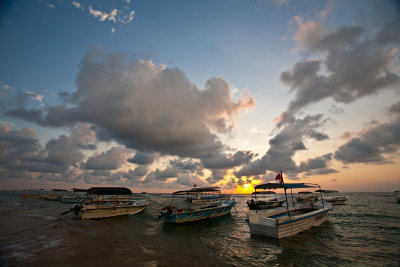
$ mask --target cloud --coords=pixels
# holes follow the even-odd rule
[[[122,147],[114,147],[109,150],[101,153],[97,152],[91,157],[90,156],[84,165],[85,169],[94,170],[117,170],[127,164],[127,159],[131,156],[132,152]]]
[[[71,133],[69,136],[61,135],[57,138],[50,139],[45,147],[40,146],[36,136],[36,132],[29,128],[24,128],[19,131],[11,130],[7,125],[3,124],[0,128],[0,168],[7,171],[4,178],[16,177],[21,178],[43,177],[47,178],[62,177],[55,175],[70,172],[74,169],[78,169],[82,160],[85,158],[81,150],[82,146],[87,148],[89,142],[93,141],[94,134],[88,130],[88,125],[82,124],[78,124],[75,128],[71,129]]]
[[[212,172],[211,176],[206,179],[207,182],[211,184],[215,184],[225,179],[223,178],[227,175],[228,171],[225,169],[213,169]]]
[[[244,166],[234,174],[238,177],[247,176],[263,175],[267,170],[276,171],[282,170],[285,172],[299,172],[302,168],[297,166],[293,159],[295,153],[300,150],[305,150],[304,140],[307,138],[315,139],[317,141],[327,140],[328,136],[317,131],[317,129],[323,126],[326,122],[326,121],[321,114],[319,115],[308,115],[301,119],[293,119],[288,123],[284,124],[278,134],[274,137],[270,139],[269,143],[270,147],[263,157],[255,160]]]
[[[227,169],[242,165],[248,163],[253,158],[254,154],[250,151],[238,151],[234,154],[217,154],[210,157],[204,158],[201,161],[205,168],[212,169]]]
[[[132,158],[128,159],[128,162],[141,165],[147,165],[153,163],[155,159],[155,157],[153,154],[141,152],[136,152],[134,156]]]
[[[357,137],[353,138],[339,148],[334,154],[336,159],[346,164],[355,163],[378,164],[391,163],[392,161],[385,155],[393,154],[397,152],[400,147],[400,117],[397,108],[399,104],[398,102],[390,107],[398,116],[390,122],[375,125],[365,130]]]
[[[84,8],[81,4],[81,3],[76,1],[72,1],[72,3],[75,7],[79,9],[84,10]]]
[[[45,113],[35,110],[28,111],[24,109],[10,110],[7,114],[48,126],[59,127],[70,125],[81,121],[91,123],[99,138],[104,141],[114,140],[129,148],[141,151],[150,151],[183,157],[204,158],[222,151],[224,147],[217,137],[216,133],[227,134],[234,126],[236,117],[239,112],[254,105],[254,98],[246,95],[236,101],[232,99],[229,83],[219,77],[212,78],[206,82],[205,89],[200,89],[188,80],[183,71],[176,68],[168,68],[163,65],[156,65],[149,61],[136,60],[130,59],[121,53],[107,53],[94,45],[82,60],[76,80],[77,91],[69,98],[74,100],[72,103],[54,106],[50,106]]]
[[[283,83],[291,88],[291,92],[296,92],[295,98],[290,102],[287,113],[293,115],[306,106],[320,101],[327,98],[331,98],[340,103],[350,103],[362,97],[375,94],[382,90],[398,86],[400,82],[400,77],[392,71],[392,63],[398,59],[398,53],[391,48],[400,44],[400,38],[397,34],[400,30],[400,21],[396,19],[382,25],[376,34],[371,34],[362,26],[352,26],[340,27],[331,31],[326,30],[321,22],[311,21],[303,22],[302,17],[296,17],[298,28],[293,38],[301,44],[308,53],[318,55],[318,59],[306,59],[297,63],[289,70],[282,73],[280,78]]]

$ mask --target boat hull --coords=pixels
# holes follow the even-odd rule
[[[90,205],[84,206],[80,210],[76,212],[77,217],[81,219],[95,219],[111,217],[119,216],[124,215],[131,215],[136,214],[144,210],[146,206],[151,203],[148,201],[142,204],[128,205],[106,205],[102,206]]]
[[[282,238],[291,236],[315,226],[322,224],[326,219],[331,206],[329,203],[325,203],[326,208],[313,209],[311,204],[309,205],[301,205],[298,207],[292,208],[288,211],[293,214],[297,210],[308,210],[308,212],[298,215],[288,217],[286,212],[278,211],[262,214],[258,213],[249,215],[249,226],[251,234],[260,235],[277,238]]]
[[[230,200],[228,204],[224,204],[216,207],[212,207],[193,210],[186,209],[181,212],[177,212],[175,211],[172,215],[168,216],[163,216],[163,220],[166,222],[178,224],[186,223],[203,220],[223,216],[229,214],[231,210],[237,202],[234,200]]]

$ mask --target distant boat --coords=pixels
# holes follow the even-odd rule
[[[314,202],[318,200],[318,195],[316,195],[312,192],[308,191],[302,191],[297,193],[296,201],[299,203],[309,203]]]
[[[216,190],[220,193],[219,187],[207,187],[205,188],[193,188],[190,190],[179,191],[172,193],[172,201],[171,205],[162,208],[158,217],[158,219],[162,218],[165,222],[174,223],[185,223],[202,220],[218,217],[229,214],[236,203],[235,199],[227,200],[223,198],[213,197],[212,199],[204,198],[204,196],[209,196],[209,192],[215,194]],[[178,203],[173,203],[175,197],[180,197],[183,196],[187,196],[184,203],[181,198],[175,199]],[[183,204],[186,202],[187,207],[179,207],[173,206],[179,203]],[[197,196],[197,199],[193,199],[189,200],[193,195]],[[193,200],[204,200],[197,202],[193,202]]]
[[[324,194],[324,200],[331,203],[333,205],[343,205],[347,204],[347,198],[339,193],[339,191],[335,190],[316,190],[315,192],[319,193],[320,192]]]
[[[250,213],[248,219],[251,234],[260,235],[276,238],[282,238],[292,236],[300,232],[308,229],[314,226],[318,226],[326,220],[328,213],[332,208],[332,205],[328,202],[324,201],[321,193],[321,200],[317,202],[299,203],[295,204],[294,202],[290,205],[286,200],[286,209],[270,209],[262,212]],[[300,183],[283,184],[268,183],[255,186],[255,191],[269,189],[284,189],[285,193],[285,198],[287,199],[286,189],[296,189],[318,187],[320,185]]]
[[[135,198],[129,188],[119,187],[95,187],[88,189],[87,198],[91,198],[91,204],[75,204],[70,211],[62,213],[65,214],[72,211],[75,212],[76,217],[83,219],[93,219],[135,214],[144,210],[146,206],[150,204],[149,199],[141,199]]]
[[[61,198],[61,196],[56,194],[45,194],[42,196],[42,200],[51,201],[59,201]]]
[[[250,210],[254,210],[269,209],[273,208],[282,207],[282,205],[285,201],[285,197],[277,197],[275,192],[273,191],[262,191],[258,192],[256,191],[252,193],[252,198],[251,200],[247,200],[247,204]]]
[[[30,193],[26,194],[21,194],[20,197],[22,199],[42,199],[43,195],[42,194],[34,193]]]
[[[396,190],[398,191],[394,191],[394,193],[398,203],[400,203],[400,190]]]

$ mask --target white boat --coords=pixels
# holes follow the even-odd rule
[[[324,201],[321,193],[321,200],[317,202],[299,203],[292,203],[290,206],[287,200],[286,202],[286,208],[276,209],[271,209],[259,212],[249,214],[249,226],[251,234],[260,235],[276,238],[282,238],[292,236],[300,232],[319,225],[325,221],[332,206],[329,202]],[[286,200],[287,198],[286,189],[294,189],[318,187],[318,185],[301,183],[283,184],[267,183],[269,184],[261,184],[255,187],[255,191],[262,189],[284,189]]]
[[[296,201],[299,203],[310,203],[314,202],[318,200],[318,195],[316,195],[312,192],[308,191],[302,191],[297,193]]]
[[[283,197],[277,197],[275,192],[273,191],[262,191],[260,192],[253,192],[252,194],[252,198],[251,200],[247,200],[247,204],[250,210],[254,210],[269,209],[273,208],[282,207],[283,203],[285,202],[285,198]]]
[[[398,191],[394,191],[394,193],[398,203],[400,203],[400,190],[396,190]]]
[[[339,193],[339,191],[335,190],[317,190],[314,192],[320,192],[324,194],[324,200],[331,203],[333,205],[343,205],[347,204],[347,198]]]
[[[212,198],[213,202],[210,202],[210,199],[204,199],[204,201],[194,202],[188,201],[188,198],[194,194],[199,196],[199,199],[201,199],[201,193],[204,193],[206,195],[211,192],[215,192],[215,187],[208,187],[204,188],[193,188],[190,190],[179,191],[172,193],[171,205],[162,208],[158,217],[158,219],[162,218],[166,222],[179,224],[208,219],[225,215],[229,214],[232,208],[236,205],[236,201],[234,199],[228,200],[221,198]],[[183,195],[187,197],[182,203],[182,199],[175,199],[179,203],[173,203],[174,199]],[[177,207],[177,204],[181,204],[181,207]],[[183,203],[186,207],[182,207]]]
[[[63,215],[73,210],[77,218],[84,219],[93,219],[111,217],[123,215],[130,215],[138,213],[145,209],[146,206],[150,204],[150,201],[146,199],[138,199],[133,196],[130,189],[122,187],[94,187],[89,189],[87,198],[92,200],[90,204],[75,204],[70,211],[63,213]]]

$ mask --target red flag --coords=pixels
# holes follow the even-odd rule
[[[278,173],[275,179],[275,180],[279,180],[282,185],[283,181],[283,178],[282,171],[279,173]]]
[[[196,187],[196,184],[194,184],[194,187]]]

